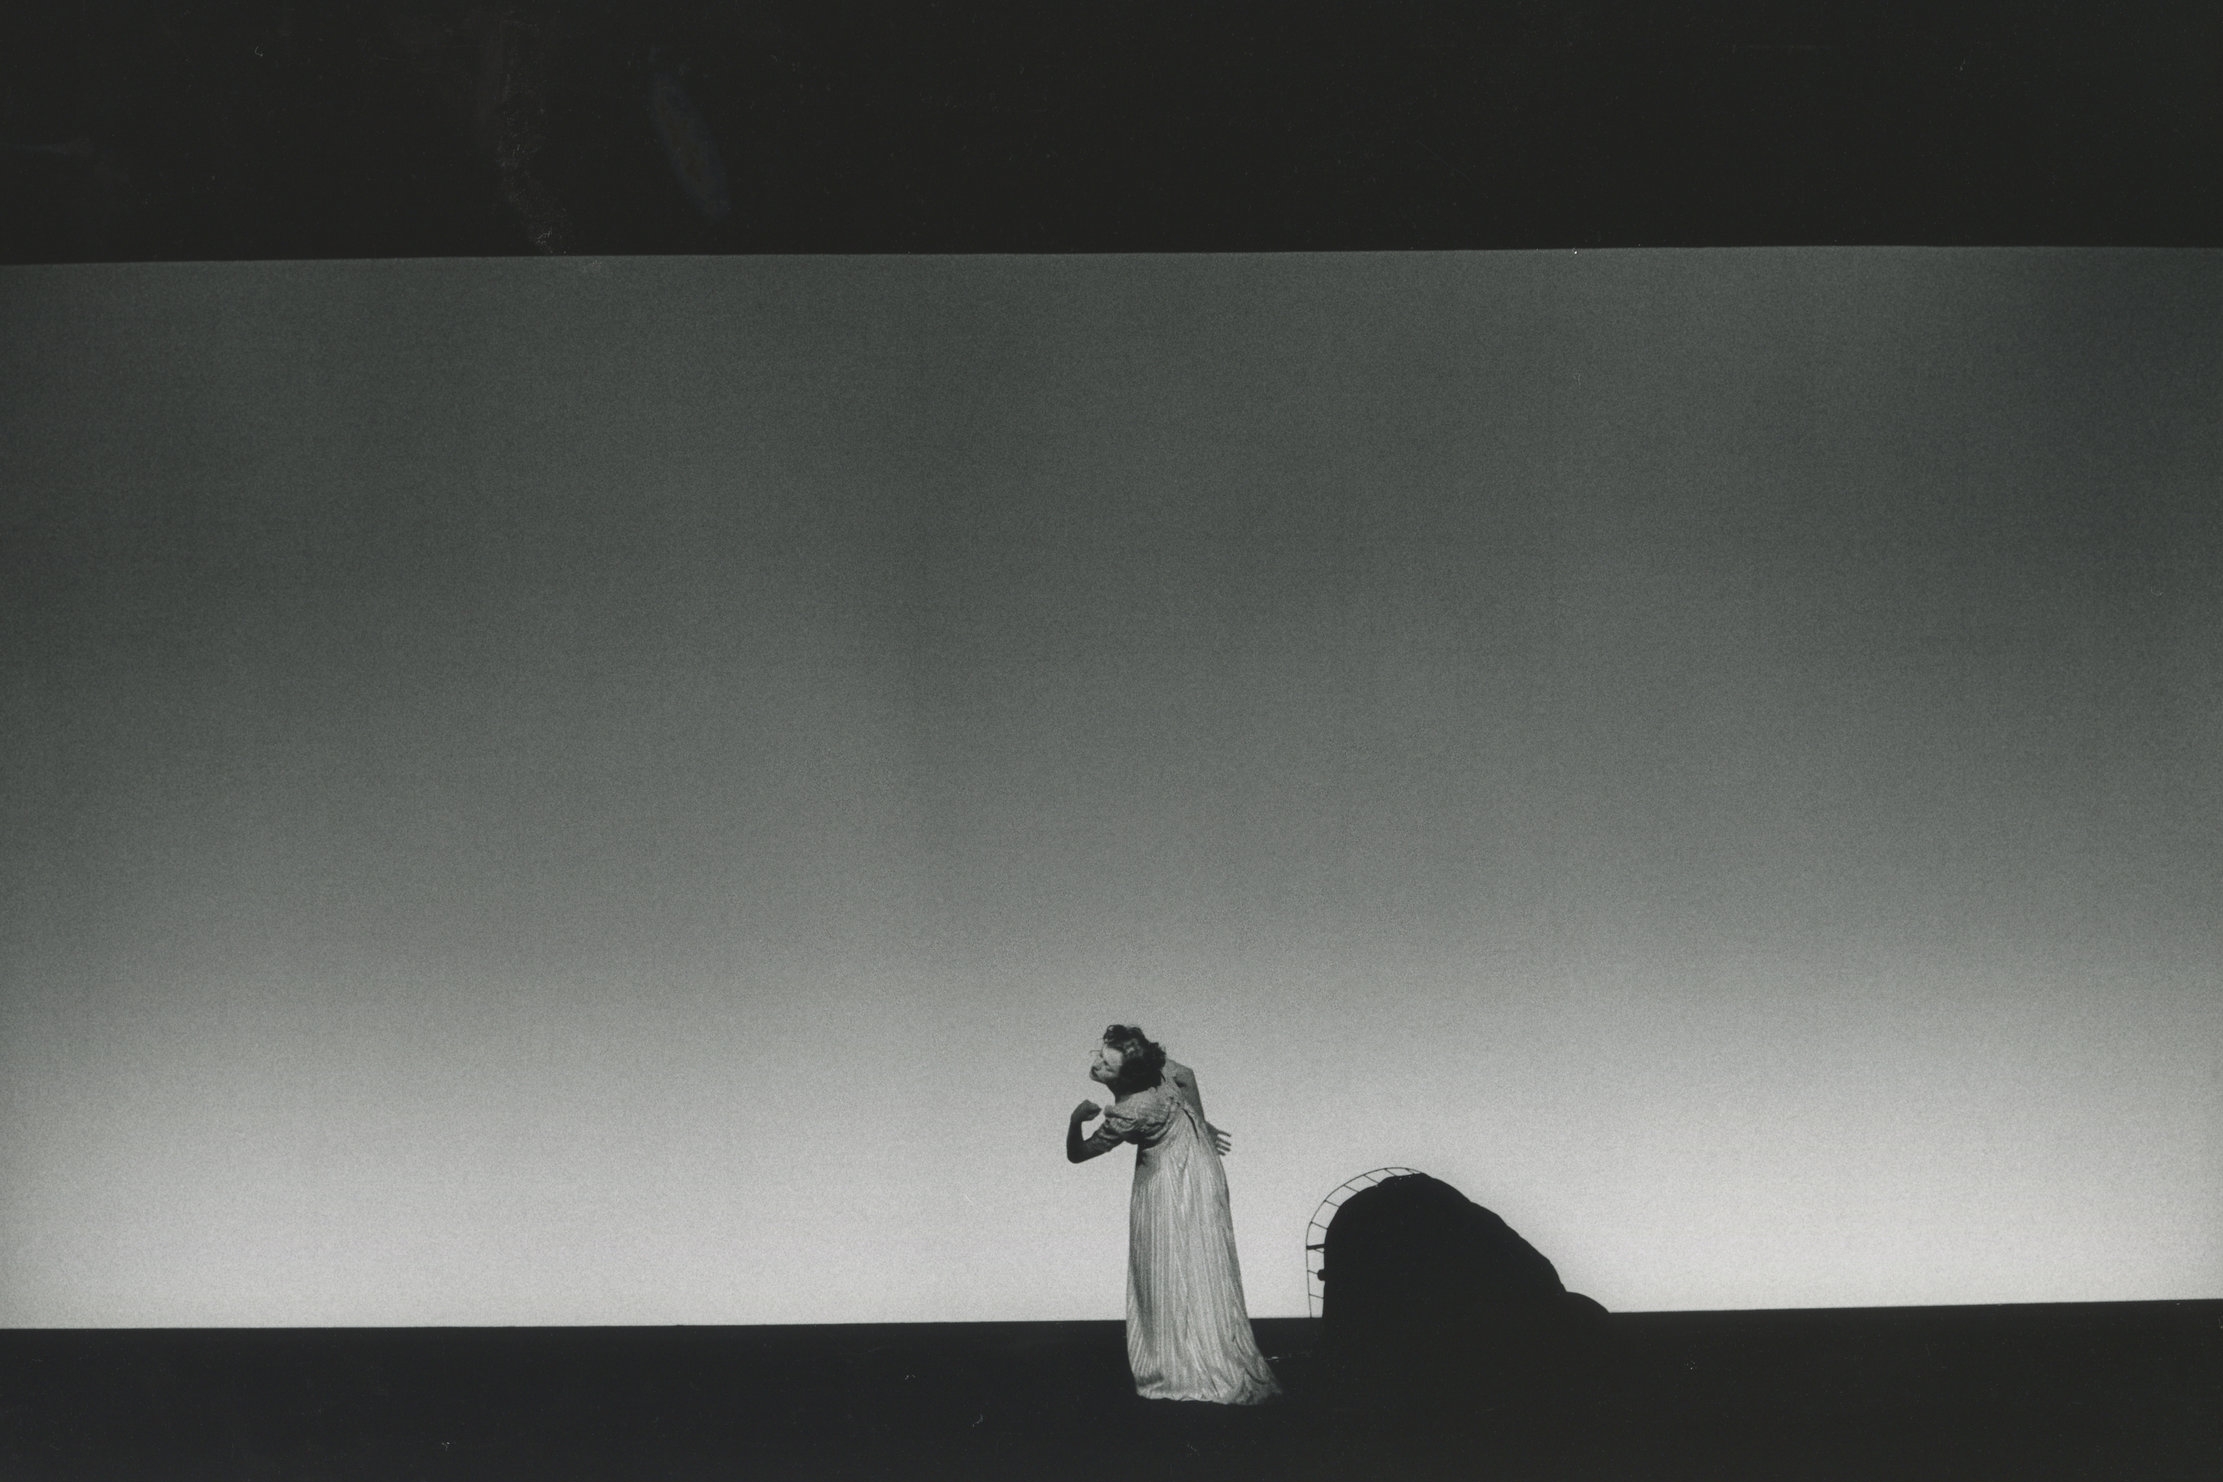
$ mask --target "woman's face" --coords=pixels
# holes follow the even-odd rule
[[[1122,1052],[1110,1046],[1100,1044],[1096,1047],[1090,1066],[1089,1075],[1092,1080],[1108,1086],[1116,1081],[1123,1064]]]

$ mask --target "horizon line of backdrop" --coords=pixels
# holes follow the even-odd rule
[[[5,793],[0,828],[0,1322],[13,1326],[803,1323],[1109,1318],[1123,1311],[1126,1158],[1067,1166],[1062,1125],[1102,1026],[1137,1021],[1198,1070],[1227,1160],[1252,1313],[1304,1313],[1304,1221],[1339,1181],[1380,1164],[1419,1166],[1494,1209],[1608,1308],[1672,1309],[2193,1298],[2223,1295],[2223,768],[2223,259],[2212,253],[1794,250],[1357,256],[438,261],[11,269],[0,273]]]

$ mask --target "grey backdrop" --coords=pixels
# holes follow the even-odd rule
[[[2223,260],[2212,254],[1798,251],[1196,258],[511,261],[14,269],[0,275],[5,795],[0,827],[0,1320],[12,1324],[807,1322],[1116,1316],[1121,1309],[1125,1160],[1066,1166],[1061,1132],[1096,1031],[1135,1018],[1199,1070],[1228,1160],[1253,1313],[1301,1313],[1303,1222],[1338,1180],[1384,1162],[1423,1166],[1494,1207],[1609,1307],[1656,1308],[2223,1296],[2223,768]]]

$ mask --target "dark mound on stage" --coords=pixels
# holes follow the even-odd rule
[[[1282,1402],[1247,1410],[1141,1403],[1129,1391],[1118,1322],[760,1328],[105,1331],[0,1331],[0,1475],[17,1482],[69,1479],[389,1479],[1038,1478],[1142,1472],[1159,1477],[1310,1479],[1445,1475],[1550,1478],[2132,1478],[2153,1482],[2223,1476],[2223,1301],[2102,1305],[1633,1314],[1602,1316],[1599,1360],[1572,1383],[1488,1394],[1414,1419],[1345,1384],[1306,1320],[1260,1320],[1259,1337],[1290,1392]]]
[[[1606,1354],[1604,1308],[1565,1289],[1552,1262],[1490,1210],[1426,1174],[1406,1172],[1355,1193],[1336,1210],[1322,1247],[1322,1347],[1347,1398],[1376,1408],[1399,1407],[1410,1413],[1525,1400],[1580,1406]]]

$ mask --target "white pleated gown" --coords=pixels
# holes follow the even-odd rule
[[[1281,1390],[1255,1339],[1244,1301],[1224,1167],[1200,1116],[1170,1081],[1125,1099],[1106,1112],[1106,1124],[1138,1148],[1131,1194],[1126,1333],[1129,1358],[1137,1393],[1145,1398],[1255,1405]]]

